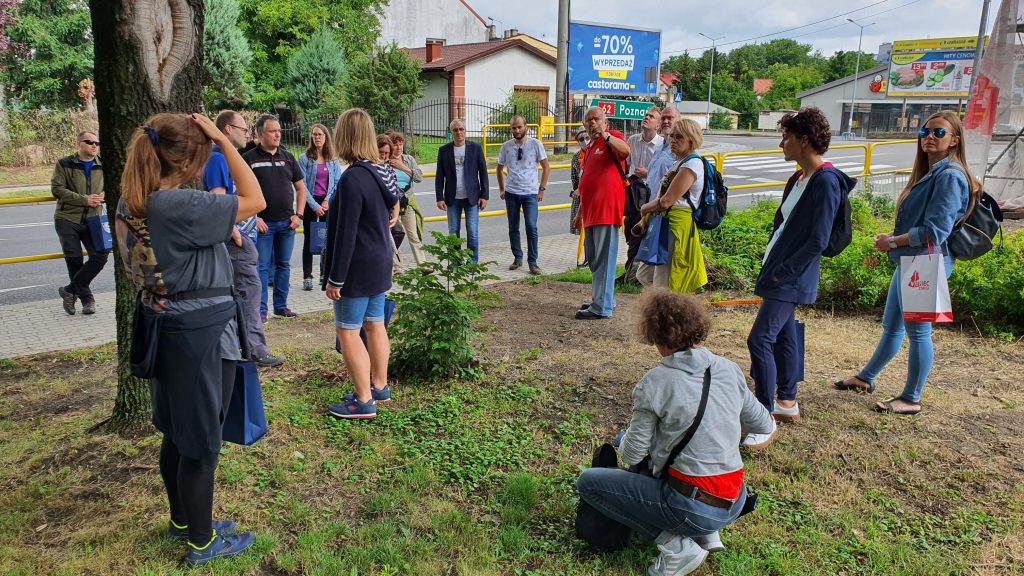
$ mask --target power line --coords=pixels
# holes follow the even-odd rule
[[[724,46],[738,44],[787,33],[788,32],[805,28],[842,17],[888,2],[890,0],[881,0],[860,8],[803,25],[776,32],[721,44],[716,46]],[[676,54],[685,52],[706,50],[712,47],[703,47],[673,51],[666,51],[665,54]]]
[[[894,11],[916,3],[922,0],[911,0],[911,1],[896,7],[885,10],[872,14],[861,16],[860,19],[866,19],[873,18],[879,15]],[[816,34],[845,26],[848,25],[844,22],[836,25],[801,34],[792,36],[788,38],[797,38]]]

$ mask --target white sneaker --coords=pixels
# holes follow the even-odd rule
[[[725,547],[720,538],[719,532],[716,531],[710,534],[702,536],[696,536],[692,538],[701,548],[709,552],[718,552],[723,551]]]
[[[793,407],[786,408],[777,403],[776,404],[772,414],[777,421],[786,422],[796,422],[800,420],[800,412],[798,403],[794,403]]]
[[[683,576],[694,571],[704,562],[708,555],[708,551],[702,548],[690,538],[674,535],[666,544],[657,544],[660,554],[653,564],[648,569],[648,576]]]
[[[777,425],[773,419],[773,427],[771,433],[756,434],[752,433],[747,435],[741,442],[741,448],[742,448],[752,451],[759,451],[768,447],[774,439],[778,431]]]

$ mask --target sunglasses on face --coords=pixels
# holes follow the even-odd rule
[[[81,142],[88,145],[94,145],[98,146],[101,142],[94,140],[82,140]]]
[[[942,139],[947,135],[947,131],[944,127],[931,128],[923,127],[919,129],[918,134],[920,138],[926,138],[933,134],[936,139]]]

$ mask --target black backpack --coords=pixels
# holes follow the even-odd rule
[[[840,254],[845,248],[851,244],[853,235],[852,216],[852,209],[849,198],[850,190],[843,190],[834,220],[828,244],[821,254],[826,257],[834,257]],[[803,173],[796,171],[787,183],[783,201],[789,192]],[[856,179],[853,179],[853,186],[856,186]]]
[[[696,227],[703,230],[711,230],[717,228],[724,219],[727,212],[728,190],[724,183],[721,173],[705,158],[697,154],[692,154],[680,161],[680,165],[693,158],[699,158],[704,166],[704,186],[696,206],[687,192],[686,198],[693,212],[693,222]]]

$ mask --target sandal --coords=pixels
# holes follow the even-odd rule
[[[832,384],[837,390],[862,392],[870,394],[875,391],[875,384],[867,382],[857,376],[852,377],[856,382],[850,383],[845,380],[836,381]]]
[[[881,413],[894,414],[907,416],[920,414],[922,410],[920,403],[911,401],[899,396],[875,404],[872,408],[873,411]],[[892,403],[897,400],[899,400],[916,408],[916,410],[898,409],[893,407]]]

